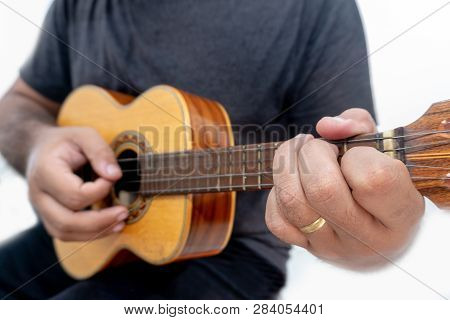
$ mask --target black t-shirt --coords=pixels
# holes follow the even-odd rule
[[[60,102],[76,87],[86,84],[92,84],[135,95],[157,84],[168,84],[192,93],[220,101],[226,108],[234,125],[263,124],[272,119],[271,125],[314,125],[322,116],[338,114],[349,107],[365,107],[373,114],[373,106],[367,61],[363,59],[367,53],[363,29],[357,7],[353,0],[228,0],[204,1],[184,0],[180,1],[56,0],[51,7],[45,20],[39,40],[33,54],[21,70],[20,75],[29,85],[48,98]],[[267,192],[238,193],[236,215],[233,237],[261,256],[284,272],[289,248],[269,233],[265,224],[264,215]],[[238,143],[250,142],[240,136],[236,136]],[[286,109],[296,102],[295,108]],[[284,115],[276,117],[282,110]]]

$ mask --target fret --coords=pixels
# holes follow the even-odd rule
[[[229,180],[229,191],[232,191],[233,180],[232,173],[232,167],[233,163],[232,158],[232,147],[230,147],[229,149],[228,147],[229,164],[228,162],[229,168],[229,175],[230,173]]]
[[[375,134],[369,134],[371,135],[358,136],[354,138],[342,140],[335,141],[331,141],[326,139],[321,139],[331,144],[334,144],[338,149],[338,157],[342,157],[346,152],[355,147],[366,146],[372,147],[381,151],[380,148],[380,142],[382,144],[383,140]]]
[[[225,188],[220,188],[220,190],[213,189],[208,191],[205,187],[185,188],[165,188],[157,189],[149,191],[143,191],[142,193],[147,195],[158,194],[169,194],[192,193],[197,193],[212,192],[235,191],[245,191],[243,185],[232,185]],[[261,189],[268,189],[274,186],[272,183],[263,184],[265,183],[261,184]],[[246,188],[254,188],[256,189],[259,185],[247,185]]]
[[[257,153],[257,157],[258,175],[258,189],[262,190],[261,189],[262,171],[261,168],[262,164],[261,153],[261,146],[259,143],[257,147],[258,148]]]
[[[206,191],[209,192],[210,190],[210,177],[211,177],[210,173],[211,167],[210,168],[211,158],[211,152],[206,151],[203,158],[203,168],[205,173],[206,179],[205,184],[206,182]]]
[[[246,166],[247,154],[246,147],[245,144],[242,148],[242,163],[241,165],[243,173],[242,178],[243,191],[247,190],[246,189],[246,178],[247,180],[246,173]]]
[[[199,162],[199,160],[200,156],[196,158],[194,154],[194,156],[195,157],[191,158],[193,169],[193,174],[196,174],[198,170],[200,160]],[[197,190],[200,186],[199,185],[200,181],[198,180],[196,180],[194,184],[194,185]],[[195,161],[192,161],[193,160]]]
[[[263,172],[245,173],[238,173],[211,175],[196,175],[181,177],[179,175],[167,177],[165,176],[158,176],[155,178],[143,180],[143,181],[152,182],[159,182],[174,181],[182,179],[184,180],[207,179],[219,177],[239,177],[241,180],[243,175],[247,176],[247,179],[251,177],[257,177],[261,174],[267,174],[265,175],[272,174],[272,172],[270,171],[261,171]],[[128,183],[137,182],[139,181],[128,181]]]
[[[384,151],[383,146],[382,134],[380,133],[376,133],[375,137],[376,139],[376,149],[381,152],[383,152]]]
[[[218,173],[219,173],[217,177],[217,181],[216,188],[218,192],[220,189],[220,183],[221,185],[220,181],[221,177],[220,179],[221,171],[221,160],[220,153],[216,153],[217,159],[217,163]]]
[[[156,164],[157,168],[153,166],[146,171],[141,179],[142,184],[141,189],[144,193],[155,194],[155,190],[169,189],[166,193],[175,193],[183,188],[188,194],[190,189],[210,192],[260,190],[273,185],[272,176],[272,161],[274,152],[280,143],[265,143],[243,146],[242,145],[217,149],[203,150],[194,150],[181,152],[161,154],[153,154],[150,164]]]

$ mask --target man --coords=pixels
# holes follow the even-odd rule
[[[234,125],[253,124],[317,124],[317,133],[328,139],[339,139],[374,131],[373,108],[367,61],[361,60],[366,54],[364,35],[356,4],[352,0],[220,1],[169,1],[57,0],[49,10],[39,41],[31,57],[21,70],[19,78],[0,102],[0,150],[12,165],[28,178],[31,201],[39,216],[41,223],[0,247],[0,295],[7,298],[101,299],[134,298],[187,299],[274,298],[284,283],[288,247],[285,243],[302,246],[323,259],[355,268],[377,265],[400,254],[414,233],[424,209],[423,199],[414,188],[403,164],[370,148],[353,148],[338,163],[336,148],[322,140],[300,135],[284,143],[274,156],[275,186],[270,193],[243,193],[238,195],[236,218],[232,239],[223,253],[216,256],[157,267],[138,262],[108,269],[85,281],[76,281],[68,277],[56,262],[50,236],[65,240],[88,240],[113,225],[109,232],[121,232],[127,208],[115,207],[98,211],[82,211],[86,206],[104,197],[121,174],[111,150],[93,129],[85,128],[56,128],[55,118],[63,100],[74,88],[87,83],[135,95],[156,84],[165,83],[224,103]],[[90,162],[99,177],[94,183],[84,183],[72,173],[84,162]],[[363,105],[367,110],[345,108]],[[241,137],[236,137],[241,144],[247,142]]]

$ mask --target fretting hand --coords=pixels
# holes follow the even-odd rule
[[[412,183],[407,169],[401,161],[392,158],[370,147],[354,147],[344,154],[339,165],[337,158],[337,148],[324,141],[303,134],[282,144],[277,151],[274,158],[274,187],[269,194],[266,211],[266,222],[272,233],[285,242],[303,247],[319,257],[332,262],[356,268],[382,264],[401,253],[410,241],[424,212],[424,200]],[[317,125],[318,134],[327,139],[342,139],[361,134],[375,132],[375,124],[369,113],[362,109],[349,109],[336,118],[324,117]]]

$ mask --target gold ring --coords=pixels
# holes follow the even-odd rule
[[[323,226],[326,222],[326,220],[321,217],[320,217],[312,223],[308,225],[301,228],[300,227],[300,231],[306,234],[309,234],[314,232],[318,230],[323,227]]]

